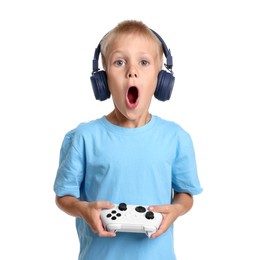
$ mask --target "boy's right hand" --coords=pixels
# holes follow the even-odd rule
[[[93,232],[98,234],[101,237],[112,237],[116,236],[116,232],[106,231],[104,228],[100,217],[102,209],[109,209],[114,207],[114,205],[108,201],[97,201],[93,202],[86,202],[84,207],[82,208],[81,209],[81,213],[83,218],[91,228]]]
[[[68,195],[60,197],[56,196],[56,202],[59,208],[68,214],[75,217],[79,217],[85,220],[90,227],[95,234],[96,232],[99,236],[106,237],[113,237],[116,235],[115,232],[109,232],[105,230],[102,224],[101,217],[100,217],[102,209],[109,209],[113,207],[114,207],[114,205],[108,201],[97,201],[93,202],[81,201],[79,199],[69,195]]]

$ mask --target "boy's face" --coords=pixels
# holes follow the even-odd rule
[[[157,78],[158,74],[161,69],[161,58],[159,54],[159,48],[157,43],[142,36],[131,34],[123,34],[116,38],[109,47],[109,49],[106,55],[106,71],[109,88],[111,92],[117,115],[122,119],[126,121],[143,122],[143,118],[147,117],[150,104],[152,98],[157,84]]]

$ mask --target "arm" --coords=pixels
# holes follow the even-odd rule
[[[78,199],[72,196],[66,196],[60,197],[56,196],[56,203],[59,208],[66,213],[74,217],[78,217],[84,219],[91,228],[94,233],[98,233],[99,236],[104,236],[108,237],[115,236],[115,232],[108,232],[104,230],[100,217],[101,210],[104,208],[112,208],[113,206],[114,205],[107,201],[101,201],[91,202],[81,201]]]
[[[159,206],[152,206],[149,208],[150,210],[162,213],[163,217],[163,220],[160,226],[158,231],[152,235],[152,238],[155,238],[159,236],[168,230],[168,229],[175,221],[179,216],[183,215],[189,211],[192,208],[193,204],[193,196],[187,193],[176,193],[175,192],[174,197],[172,204],[165,205]]]

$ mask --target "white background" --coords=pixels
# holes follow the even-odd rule
[[[258,10],[255,0],[238,1],[221,0],[215,1],[149,1],[145,0],[119,1],[69,1],[65,0],[19,1],[6,1],[0,2],[0,141],[1,215],[0,230],[1,242],[0,259],[59,259],[66,260],[77,259],[78,243],[73,218],[60,211],[54,203],[53,184],[58,164],[59,150],[65,133],[81,122],[97,118],[110,112],[112,105],[111,100],[103,102],[95,100],[89,80],[94,50],[102,36],[124,19],[139,19],[160,34],[172,52],[174,60],[175,86],[171,100],[166,102],[153,101],[151,112],[180,124],[191,134],[195,147],[200,180],[205,192],[195,198],[195,205],[189,213],[177,220],[175,227],[175,248],[179,260],[200,260],[259,259],[258,242],[258,197],[258,150],[259,144],[258,107],[259,70]]]

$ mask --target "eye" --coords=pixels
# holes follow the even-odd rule
[[[116,60],[114,63],[115,65],[119,67],[124,65],[126,63],[122,60]]]
[[[141,65],[145,66],[149,65],[149,62],[146,60],[141,60],[140,63]]]

